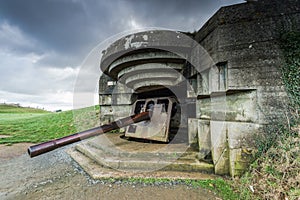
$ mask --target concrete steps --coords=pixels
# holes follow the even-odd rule
[[[164,159],[161,155],[158,157],[149,153],[145,154],[146,153],[137,154],[125,157],[121,154],[117,155],[108,154],[98,149],[88,145],[80,145],[82,144],[76,146],[76,150],[98,163],[101,166],[123,171],[147,171],[160,170],[183,171],[197,171],[202,172],[213,173],[214,168],[212,164],[201,162],[195,159],[178,159],[166,158]]]
[[[180,144],[150,144],[132,141],[128,141],[120,138],[116,135],[110,135],[103,135],[83,142],[75,146],[75,151],[83,155],[98,164],[99,166],[116,170],[130,172],[138,172],[163,171],[176,171],[197,172],[214,173],[214,165],[209,163],[197,161],[197,152],[187,151],[187,146]]]

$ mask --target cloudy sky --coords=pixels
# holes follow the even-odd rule
[[[65,110],[73,108],[73,95],[74,87],[78,73],[82,67],[84,60],[92,49],[108,38],[119,33],[147,27],[159,27],[184,31],[191,31],[198,30],[212,14],[222,6],[245,2],[241,0],[115,0],[13,0],[0,0],[0,103],[19,103],[24,106],[38,107],[50,110],[61,109]],[[91,63],[98,73],[101,52],[99,52],[99,59]],[[95,81],[91,85],[98,85]],[[100,77],[100,71],[96,76]]]

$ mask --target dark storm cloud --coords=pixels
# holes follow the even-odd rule
[[[192,28],[199,28],[201,22],[201,18],[205,17],[205,15],[211,14],[211,12],[217,8],[218,2],[209,0],[201,1],[189,1],[185,0],[169,1],[162,1],[158,0],[146,1],[131,0],[131,2],[139,16],[145,20],[148,20],[155,24],[168,27],[172,26],[172,28],[178,28],[183,30],[184,26],[189,25],[188,22],[190,19],[194,19],[198,22],[197,27]],[[186,23],[182,24],[178,23],[178,20],[186,20]],[[192,27],[186,27],[189,29]]]
[[[82,62],[89,52],[98,44],[108,38],[121,32],[138,28],[153,27],[165,28],[183,31],[191,31],[198,30],[212,14],[222,6],[244,2],[241,0],[116,0],[0,0],[0,101],[24,103],[34,102],[40,105],[59,104],[65,107],[71,108],[75,80],[82,68]],[[100,52],[95,52],[95,57],[90,65],[96,68],[96,76],[99,72]],[[86,79],[83,85],[90,87],[87,83],[91,83],[91,79]],[[99,79],[95,78],[95,86]]]
[[[1,18],[14,25],[17,25],[22,31],[38,41],[37,48],[38,49],[42,48],[44,51],[57,52],[56,56],[61,55],[71,56],[73,53],[73,60],[78,62],[75,56],[82,54],[95,38],[95,30],[94,23],[96,19],[89,18],[90,14],[88,12],[89,8],[85,8],[84,3],[73,1],[41,1],[37,0],[25,1],[18,1],[10,0],[10,1],[1,1],[0,12]],[[97,12],[97,21],[104,24],[107,20],[106,17],[110,16],[104,6],[101,6],[102,9]],[[55,61],[55,58],[46,57],[46,61]],[[58,65],[57,61],[53,64]],[[71,65],[75,63],[67,63]],[[67,61],[72,59],[66,59]]]
[[[215,1],[207,0],[203,1],[195,0],[179,0],[169,1],[153,0],[149,1],[133,0],[116,0],[106,1],[90,0],[86,1],[76,0],[31,0],[27,1],[11,0],[1,0],[0,15],[1,19],[19,27],[23,32],[36,40],[35,48],[23,46],[24,50],[34,51],[39,54],[49,51],[51,54],[45,56],[40,62],[55,66],[78,65],[91,48],[108,37],[121,31],[127,30],[131,20],[144,27],[155,26],[175,29],[192,31],[198,29],[205,19],[225,2],[229,4],[239,2],[239,0]]]

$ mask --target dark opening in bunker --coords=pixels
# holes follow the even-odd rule
[[[125,136],[131,140],[141,141],[146,142],[164,142],[168,143],[175,137],[179,129],[181,123],[181,109],[180,104],[176,96],[170,89],[159,86],[141,88],[135,96],[137,100],[133,103],[132,108],[132,114],[138,114],[146,111],[150,111],[151,118],[149,120],[138,123],[134,125],[131,125],[126,129]]]
[[[145,101],[137,101],[134,109],[134,114],[137,114],[141,112],[141,110],[143,107],[145,103]]]
[[[154,98],[155,96],[155,98],[160,97],[173,97],[177,98],[175,94],[169,89],[167,88],[163,88],[152,90],[150,90],[150,88],[145,87],[140,89],[143,92],[139,92],[137,95],[137,98],[140,99]]]

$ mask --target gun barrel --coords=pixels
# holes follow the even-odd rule
[[[94,136],[100,135],[107,132],[120,128],[127,126],[131,124],[136,123],[150,119],[150,113],[148,112],[143,112],[138,114],[127,117],[113,122],[109,124],[104,125],[84,131],[80,132],[67,136],[42,143],[28,147],[28,153],[30,157],[34,157],[45,153],[66,145],[80,141]]]

